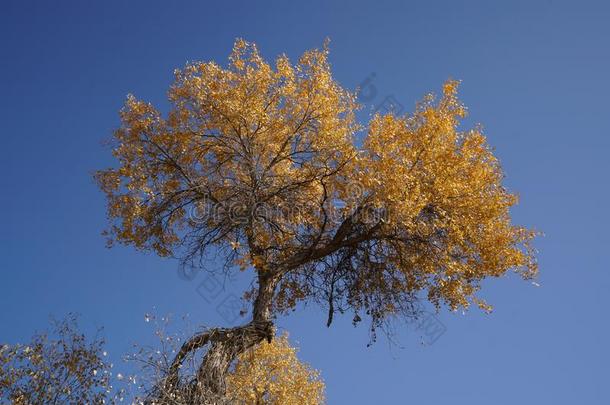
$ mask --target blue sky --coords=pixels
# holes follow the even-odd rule
[[[190,314],[194,324],[219,325],[228,323],[216,308],[238,288],[200,295],[207,279],[199,273],[190,282],[177,276],[177,263],[121,247],[106,249],[100,232],[106,224],[104,199],[90,178],[93,171],[113,164],[109,151],[101,143],[118,124],[117,114],[128,92],[162,106],[173,70],[188,61],[213,59],[224,64],[236,36],[256,42],[267,59],[284,52],[293,59],[306,49],[320,46],[326,36],[331,39],[331,61],[337,81],[353,89],[373,73],[377,95],[366,103],[369,109],[391,95],[408,110],[428,91],[438,91],[446,78],[462,79],[461,96],[470,109],[469,123],[481,122],[507,173],[506,184],[521,195],[521,204],[513,211],[515,222],[542,230],[546,236],[537,242],[541,271],[538,288],[513,276],[488,282],[483,294],[496,308],[490,316],[474,310],[465,315],[442,312],[435,317],[447,330],[432,344],[421,344],[422,332],[412,325],[401,328],[401,348],[389,348],[385,338],[369,349],[366,327],[353,328],[347,316],[326,329],[324,314],[313,306],[277,321],[301,345],[300,357],[322,371],[330,404],[575,404],[606,404],[610,332],[607,313],[610,278],[606,257],[608,246],[608,180],[610,65],[610,6],[601,2],[438,2],[228,2],[83,2],[5,1],[0,5],[1,85],[0,111],[2,143],[0,165],[2,227],[0,233],[0,341],[14,342],[27,339],[35,330],[45,327],[49,316],[80,312],[84,329],[104,325],[110,355],[116,362],[132,343],[150,338],[151,330],[142,317],[155,306],[157,313]]]

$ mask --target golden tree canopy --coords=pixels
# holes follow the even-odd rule
[[[503,172],[479,128],[462,130],[459,125],[467,110],[457,98],[457,81],[446,81],[441,96],[427,95],[411,115],[375,115],[366,126],[357,124],[354,113],[358,107],[353,94],[345,90],[332,78],[327,49],[307,51],[295,64],[282,55],[272,65],[263,60],[254,44],[237,40],[226,68],[212,62],[193,63],[176,72],[176,80],[169,90],[170,110],[166,117],[151,105],[130,96],[121,114],[121,126],[114,134],[117,167],[97,172],[97,180],[107,196],[111,240],[181,258],[185,264],[195,264],[211,249],[225,254],[227,262],[254,271],[259,287],[248,294],[254,300],[254,318],[266,319],[274,313],[292,308],[300,301],[315,300],[329,307],[329,323],[335,310],[368,314],[376,324],[389,316],[406,313],[422,291],[436,306],[447,304],[451,309],[466,308],[473,302],[487,308],[475,295],[483,278],[502,276],[512,268],[526,278],[535,276],[537,268],[529,243],[534,233],[511,223],[509,210],[518,200],[502,186]],[[366,134],[361,144],[354,138],[364,128]]]
[[[291,346],[288,339],[288,334],[284,334],[275,338],[271,343],[263,342],[239,356],[233,370],[227,375],[227,396],[234,399],[239,403],[255,405],[264,404],[275,405],[318,405],[324,403],[324,383],[320,377],[319,372],[311,368],[306,364],[299,361],[296,355],[297,349]]]

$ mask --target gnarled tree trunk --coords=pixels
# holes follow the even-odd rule
[[[273,323],[271,319],[272,300],[278,280],[277,278],[259,275],[258,280],[259,286],[257,296],[254,302],[252,320],[247,324],[232,328],[215,328],[194,336],[183,344],[180,351],[175,356],[162,390],[163,396],[182,390],[179,386],[180,381],[179,372],[182,364],[186,357],[192,352],[209,345],[207,352],[204,357],[197,373],[195,384],[189,387],[188,397],[201,403],[208,404],[221,404],[226,396],[226,376],[230,366],[240,354],[265,340],[270,342],[273,337]]]

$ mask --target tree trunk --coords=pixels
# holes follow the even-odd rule
[[[226,393],[226,375],[231,364],[240,354],[266,339],[270,342],[273,336],[273,324],[271,320],[272,301],[277,283],[276,279],[259,275],[258,281],[259,285],[258,293],[253,306],[253,317],[251,322],[245,325],[226,330],[223,334],[218,334],[216,339],[211,339],[211,345],[203,360],[199,370],[197,379],[198,383],[206,392],[210,392],[213,396],[224,397]]]
[[[253,307],[253,319],[247,324],[232,328],[224,328],[212,329],[201,334],[197,335],[185,342],[175,358],[165,381],[164,392],[169,394],[179,388],[179,371],[182,363],[189,353],[209,344],[209,348],[203,359],[198,371],[196,381],[196,387],[192,387],[190,397],[192,402],[196,399],[197,403],[212,404],[220,404],[226,402],[226,376],[229,368],[235,359],[242,353],[265,340],[271,342],[273,335],[273,323],[271,319],[273,295],[278,282],[277,278],[258,275],[259,288]]]
[[[226,394],[226,376],[229,368],[235,359],[242,353],[258,344],[264,340],[271,340],[273,332],[273,324],[270,322],[253,322],[246,325],[224,330],[216,335],[211,341],[210,346],[203,360],[198,372],[197,379],[198,388],[206,397],[222,399]]]
[[[272,301],[278,281],[278,279],[269,276],[259,275],[258,281],[259,285],[258,293],[253,306],[253,322],[269,322],[271,319]]]

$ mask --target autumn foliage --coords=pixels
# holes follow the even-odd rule
[[[227,395],[237,403],[251,404],[290,405],[318,405],[324,403],[324,384],[318,372],[304,363],[300,362],[296,356],[297,349],[289,344],[288,335],[285,333],[275,338],[270,344],[264,342],[239,356],[234,367],[227,377]]]
[[[4,344],[0,345],[0,402],[18,405],[74,403],[83,404],[99,404],[111,397],[111,365],[105,358],[103,351],[104,340],[100,338],[88,339],[78,330],[75,316],[71,316],[63,320],[54,322],[52,331],[36,334],[29,343],[10,345]]]

